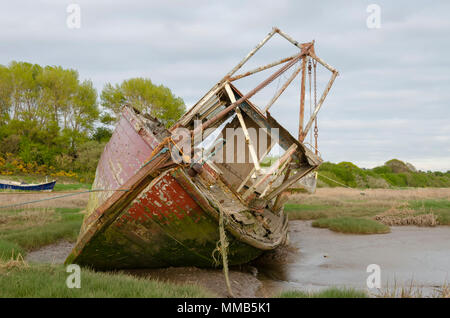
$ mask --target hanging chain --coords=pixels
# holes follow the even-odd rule
[[[317,61],[314,60],[313,62],[314,70],[314,108],[316,111],[317,105],[317,92],[316,73]],[[316,115],[315,122],[314,132],[315,142],[315,153],[317,156],[318,152],[318,124],[317,117]]]
[[[311,58],[308,58],[308,68],[309,86],[309,98],[310,114],[310,118],[312,115],[312,91],[311,87],[312,87],[311,75],[312,73]],[[310,144],[312,144],[312,133],[310,133]]]

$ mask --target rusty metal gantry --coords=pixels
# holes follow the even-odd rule
[[[239,104],[249,99],[289,69],[300,60],[302,60],[301,66],[297,68],[276,93],[263,110],[266,113],[292,82],[300,72],[302,73],[301,88],[299,126],[298,140],[302,143],[316,119],[325,99],[327,96],[335,79],[339,75],[338,71],[316,55],[314,48],[314,41],[305,43],[300,43],[292,38],[277,27],[273,27],[272,31],[252,50],[209,91],[199,102],[190,109],[174,127],[184,126],[191,120],[193,115],[200,109],[209,98],[228,85],[232,82],[252,75],[284,63],[282,67],[241,98],[237,100],[214,117],[203,123],[201,128],[205,129],[222,118],[231,111],[236,109]],[[264,44],[270,40],[272,36],[277,33],[295,46],[300,49],[300,53],[284,58],[266,65],[261,66],[241,74],[235,75],[235,74]],[[304,125],[304,119],[306,63],[308,57],[319,63],[331,72],[331,77],[328,82],[306,125]]]
[[[254,168],[237,189],[238,193],[253,173],[259,171],[260,165],[255,148],[251,141],[244,121],[241,114],[240,105],[245,102],[251,102],[248,100],[300,61],[300,64],[277,91],[273,97],[264,108],[260,108],[261,114],[266,119],[271,119],[269,110],[295,78],[301,72],[300,102],[298,140],[301,144],[315,123],[316,146],[310,145],[318,155],[317,144],[317,116],[339,72],[316,55],[314,48],[314,41],[303,43],[298,42],[275,26],[269,33],[231,70],[200,99],[171,129],[172,131],[179,126],[192,128],[191,132],[194,136],[198,132],[203,131],[210,127],[218,127],[233,110],[235,112],[243,130]],[[235,73],[277,33],[298,48],[301,52],[240,74]],[[305,90],[307,66],[308,60],[313,61],[315,71],[317,62],[331,72],[331,76],[318,102],[314,100],[314,109],[305,125]],[[270,200],[275,197],[278,203],[281,193],[295,182],[300,179],[302,174],[296,174],[290,177],[291,169],[289,164],[291,160],[290,156],[296,151],[294,143],[285,153],[277,162],[276,169],[272,172],[278,174],[284,172],[284,182],[275,190],[267,194],[267,187],[260,196]],[[231,83],[279,65],[282,66],[251,90],[236,100],[233,91],[234,87]],[[242,196],[246,199],[257,186],[267,181],[267,176],[261,176]],[[231,104],[221,103],[219,95],[226,94]],[[201,124],[194,128],[193,119],[202,119]],[[314,83],[316,82],[314,73]],[[311,86],[311,78],[309,81]]]

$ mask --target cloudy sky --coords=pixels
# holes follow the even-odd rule
[[[117,83],[131,77],[149,77],[154,83],[167,85],[190,106],[194,103],[268,33],[273,26],[277,26],[300,42],[316,41],[316,53],[340,72],[319,116],[319,147],[324,159],[334,162],[351,161],[363,167],[373,167],[393,158],[405,160],[424,170],[450,170],[450,36],[449,1],[309,1],[204,1],[196,0],[136,1],[89,0],[67,1],[58,0],[26,1],[3,1],[0,13],[0,64],[7,64],[14,60],[73,68],[79,71],[81,79],[91,79],[100,92],[106,82]],[[295,134],[298,123],[298,86],[289,90],[273,107],[273,115]],[[269,61],[295,54],[295,47],[278,37],[255,57],[256,62]],[[72,3],[79,4],[81,11],[81,29],[67,28],[67,6]],[[372,3],[380,5],[381,28],[367,28],[367,6]],[[263,108],[283,78],[270,86],[267,93],[256,95],[252,101]],[[321,68],[318,72],[318,89],[322,89],[329,75]],[[244,92],[252,87],[249,81],[235,82]]]

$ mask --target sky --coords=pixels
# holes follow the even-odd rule
[[[57,65],[78,70],[81,80],[90,79],[99,92],[106,83],[118,83],[131,77],[148,77],[155,83],[167,86],[190,107],[247,54],[275,25],[299,42],[315,41],[316,54],[338,70],[339,74],[319,114],[319,149],[324,160],[333,162],[350,161],[362,167],[371,168],[393,158],[409,162],[421,170],[450,170],[450,38],[450,1],[287,1],[211,1],[196,0],[136,1],[89,0],[1,1],[0,17],[0,64],[6,65],[14,60],[49,65]],[[295,135],[298,128],[298,80],[296,85],[286,91],[271,109],[272,115]],[[294,54],[297,49],[279,36],[275,36],[255,57],[254,64],[247,65],[248,69],[260,62],[270,62]],[[289,74],[285,74],[267,88],[267,92],[256,95],[251,101],[262,108]],[[80,28],[69,28],[67,7],[73,3],[78,4],[80,9]],[[379,28],[368,28],[367,19],[373,13],[366,10],[371,3],[379,6]],[[263,72],[252,81],[237,81],[236,85],[241,91],[246,92],[271,73]],[[319,66],[317,76],[319,94],[329,79],[329,73]],[[309,94],[306,112],[309,116]]]

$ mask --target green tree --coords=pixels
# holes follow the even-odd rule
[[[175,123],[178,118],[185,112],[185,105],[182,99],[174,95],[169,88],[162,85],[154,85],[150,79],[142,78],[133,78],[124,81],[119,85],[106,84],[101,95],[102,106],[114,112],[117,118],[119,114],[122,106],[126,103],[128,103],[137,109],[145,113],[148,113],[157,118],[168,127]]]
[[[37,79],[42,70],[42,67],[36,64],[32,64],[24,62],[17,62],[13,61],[9,66],[11,84],[10,107],[12,110],[12,116],[14,119],[25,120],[37,120],[39,113],[40,87]]]
[[[70,106],[72,99],[75,98],[79,84],[78,74],[75,70],[65,69],[59,66],[46,66],[38,77],[39,83],[42,88],[41,110],[43,115],[42,117],[47,119],[46,121],[51,120],[59,124],[59,121],[62,121],[63,128],[68,128],[68,118],[72,110]]]
[[[10,68],[0,65],[0,125],[6,123],[9,119],[9,115],[11,104],[11,97],[13,86],[12,88],[11,73],[9,69]]]

